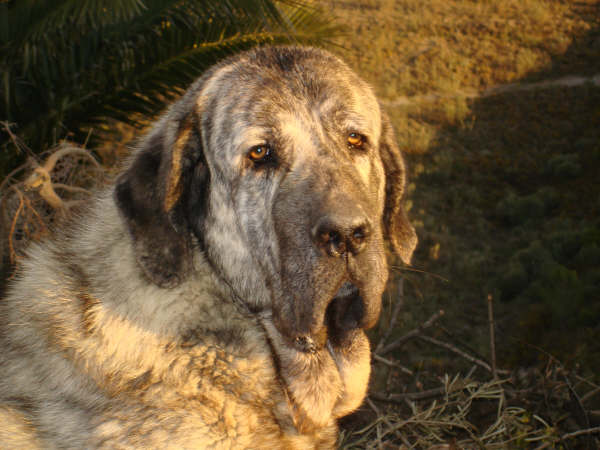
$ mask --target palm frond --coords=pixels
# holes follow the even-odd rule
[[[4,120],[16,124],[15,130],[30,146],[41,151],[70,133],[77,140],[86,135],[88,127],[110,118],[137,124],[142,116],[150,117],[160,112],[168,102],[218,59],[240,50],[259,44],[298,42],[316,44],[335,33],[336,29],[314,5],[298,0],[21,0],[0,3],[0,68],[3,73],[0,90]],[[2,145],[6,149],[7,137],[2,135]]]

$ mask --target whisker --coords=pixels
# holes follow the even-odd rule
[[[393,265],[389,267],[396,272],[400,273],[404,271],[407,271],[421,273],[432,276],[433,277],[445,282],[449,282],[449,279],[446,278],[438,274],[414,267],[406,266],[393,266]]]

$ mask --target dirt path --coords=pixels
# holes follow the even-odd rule
[[[513,83],[502,85],[494,86],[481,91],[470,90],[458,91],[446,94],[438,93],[432,93],[407,97],[403,96],[388,100],[382,100],[382,103],[387,106],[403,106],[425,102],[432,102],[444,98],[462,97],[475,99],[489,97],[502,94],[541,89],[546,89],[558,87],[572,87],[590,83],[600,88],[600,74],[588,77],[572,75],[550,80],[527,83]]]

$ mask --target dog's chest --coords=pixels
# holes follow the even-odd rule
[[[293,422],[293,414],[284,387],[279,379],[270,347],[262,331],[254,321],[240,320],[234,333],[229,322],[228,327],[199,330],[176,343],[139,329],[129,329],[126,335],[136,334],[135,339],[121,340],[116,329],[110,333],[112,320],[96,317],[103,322],[101,336],[91,337],[80,342],[81,355],[88,355],[85,363],[97,377],[95,381],[109,400],[100,414],[92,418],[90,445],[111,448],[127,447],[142,448],[294,448],[333,447],[337,435],[335,424],[307,435],[299,435]]]

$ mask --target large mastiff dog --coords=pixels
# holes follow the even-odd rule
[[[206,71],[146,134],[113,188],[102,194],[48,242],[33,246],[6,298],[0,302],[0,447],[81,448],[326,448],[336,445],[337,419],[358,408],[366,393],[370,369],[369,343],[364,331],[376,323],[388,274],[383,239],[408,263],[417,239],[401,205],[406,172],[391,129],[370,88],[333,54],[311,48],[282,47],[257,49],[232,58]]]

